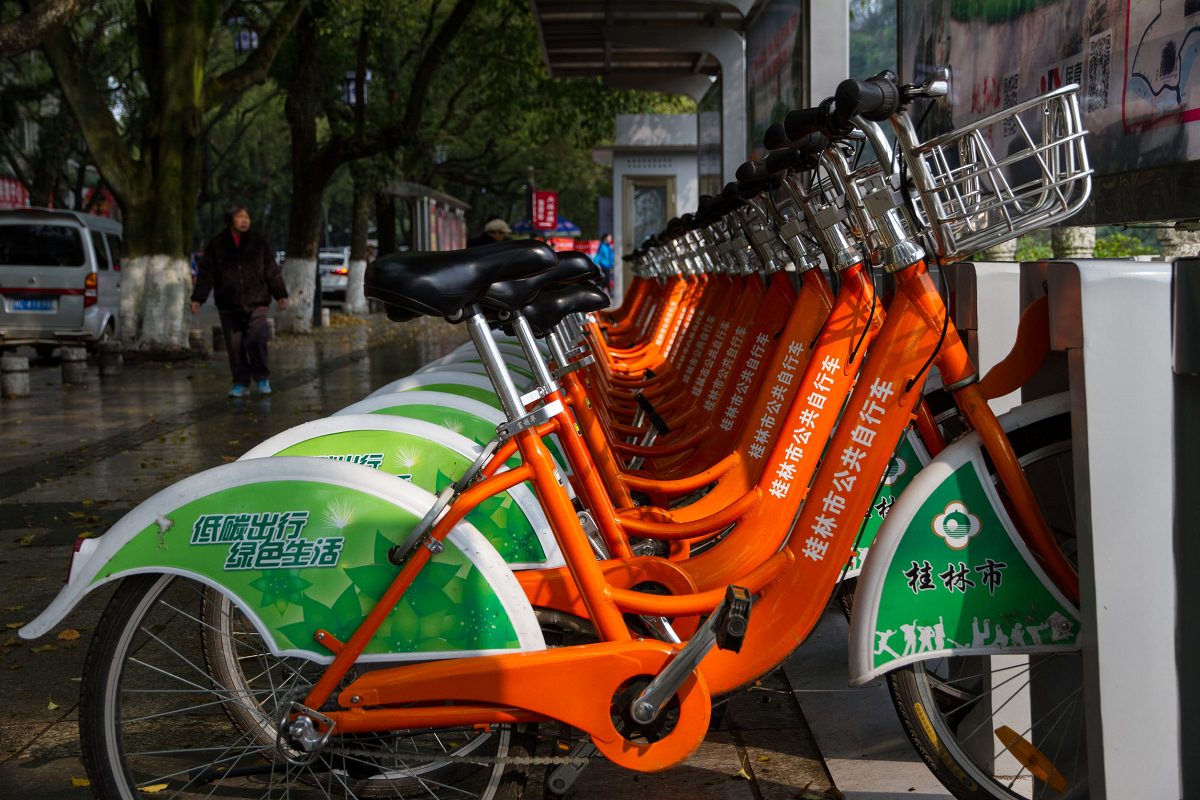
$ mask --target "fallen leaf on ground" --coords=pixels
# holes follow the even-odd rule
[[[57,650],[57,645],[46,643],[48,644],[41,645],[31,648],[31,652],[36,653],[40,653],[49,652]]]
[[[168,788],[168,783],[161,783],[159,784],[155,784],[138,787],[138,791],[142,793],[152,794],[160,792]]]
[[[87,516],[85,512],[70,511],[68,514],[71,517],[75,519],[82,519]]]
[[[80,634],[78,630],[72,629],[66,629],[57,634],[57,639],[65,641],[72,641],[80,638]],[[765,760],[764,758],[759,760]]]
[[[5,607],[4,611],[13,612],[23,610],[24,606],[23,604],[14,605]]]
[[[22,644],[21,640],[17,637],[10,637],[2,643],[2,646],[6,648],[9,647],[18,646]]]
[[[228,463],[233,462],[239,460],[233,456],[223,455],[222,458],[224,462]]]
[[[90,780],[86,778],[78,778],[73,776],[70,778],[72,787],[79,788],[83,788],[90,787]]]
[[[52,711],[56,710],[60,708],[59,704],[54,702],[51,696],[48,703],[47,709]]]
[[[22,547],[28,547],[32,545],[36,537],[36,534],[30,534],[18,540],[18,545]]]
[[[747,780],[747,781],[751,780],[751,777],[743,767],[731,777]]]
[[[757,758],[757,761],[761,763],[765,762],[769,762],[771,760],[769,756],[762,755]]]
[[[24,626],[25,622],[9,622],[11,623],[6,623],[5,627],[10,630],[15,630],[20,628]]]
[[[86,498],[81,501],[81,505],[85,506],[89,506],[93,505],[94,501],[91,499],[86,499]]]

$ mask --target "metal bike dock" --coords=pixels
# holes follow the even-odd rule
[[[1031,684],[1011,693],[996,711],[998,721],[1026,730],[1035,711],[1082,691],[1090,798],[1183,797],[1186,746],[1184,702],[1194,709],[1195,697],[1179,686],[1186,654],[1197,652],[1197,637],[1180,611],[1197,592],[1189,578],[1200,561],[1186,534],[1185,521],[1195,518],[1181,488],[1196,477],[1195,459],[1187,456],[1196,443],[1197,376],[1200,364],[1200,261],[1156,262],[1095,259],[1017,263],[957,263],[946,268],[957,324],[965,331],[982,373],[1003,356],[1013,340],[1018,311],[1043,294],[1048,298],[1050,355],[1039,373],[1020,390],[1022,402],[1069,388],[1072,416],[1075,515],[1081,583],[1082,676],[1031,671]],[[1018,400],[1011,396],[993,401],[1001,412]]]

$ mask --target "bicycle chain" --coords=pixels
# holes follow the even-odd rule
[[[594,758],[573,757],[568,755],[558,756],[467,756],[458,756],[411,754],[406,754],[403,758],[406,767],[408,762],[421,763],[464,763],[480,765],[512,764],[522,766],[543,766],[571,764],[581,766],[588,764]],[[344,748],[327,748],[323,752],[374,760],[380,756],[379,752]]]

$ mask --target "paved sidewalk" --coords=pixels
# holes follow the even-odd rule
[[[52,635],[33,643],[18,639],[14,630],[45,607],[61,587],[73,541],[84,531],[100,533],[140,501],[185,476],[234,459],[265,438],[358,401],[376,387],[409,373],[464,341],[463,331],[433,319],[397,326],[378,316],[317,331],[312,337],[280,337],[271,344],[273,394],[234,401],[224,397],[230,383],[224,356],[174,363],[130,363],[119,377],[101,381],[94,363],[87,386],[62,387],[56,364],[37,364],[31,369],[32,397],[0,401],[0,580],[0,607],[0,705],[0,795],[1,799],[83,800],[90,792],[71,783],[84,775],[78,756],[78,683],[89,638],[110,592],[102,589],[90,597]],[[789,664],[754,689],[730,700],[703,746],[682,767],[658,775],[636,775],[600,762],[589,767],[573,790],[576,798],[608,798],[627,791],[649,800],[741,798],[748,800],[832,798],[946,797],[904,741],[883,689],[846,689],[845,624],[840,616],[829,615]],[[540,775],[526,796],[540,797]]]

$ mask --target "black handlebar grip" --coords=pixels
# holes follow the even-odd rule
[[[824,133],[817,131],[791,142],[792,147],[804,153],[811,154],[818,154],[828,148],[830,143],[828,138]]]
[[[886,70],[865,81],[847,79],[839,84],[834,95],[836,115],[842,120],[846,120],[855,115],[860,115],[866,119],[876,121],[883,121],[901,109],[902,99],[895,74]]]
[[[827,98],[817,107],[790,111],[784,121],[785,132],[790,140],[794,142],[815,133],[821,133],[831,138],[840,138],[848,135],[854,130],[847,120],[834,113],[834,98]]]
[[[741,198],[748,199],[752,198],[769,187],[771,180],[771,176],[767,174],[764,166],[761,174],[749,179],[736,181],[736,185],[738,194]]]
[[[764,177],[768,174],[765,166],[762,162],[756,161],[747,161],[740,165],[735,172],[735,177],[739,182],[752,181]]]
[[[787,148],[774,151],[768,154],[765,160],[767,172],[774,175],[787,170],[800,170],[811,169],[815,163],[814,156],[793,148]]]
[[[787,139],[791,141],[804,138],[815,132],[822,132],[825,126],[827,116],[821,107],[794,110],[788,113],[784,121],[784,128]]]
[[[788,137],[783,123],[775,122],[770,125],[764,133],[763,140],[764,148],[768,150],[776,150],[790,146],[790,141]]]

